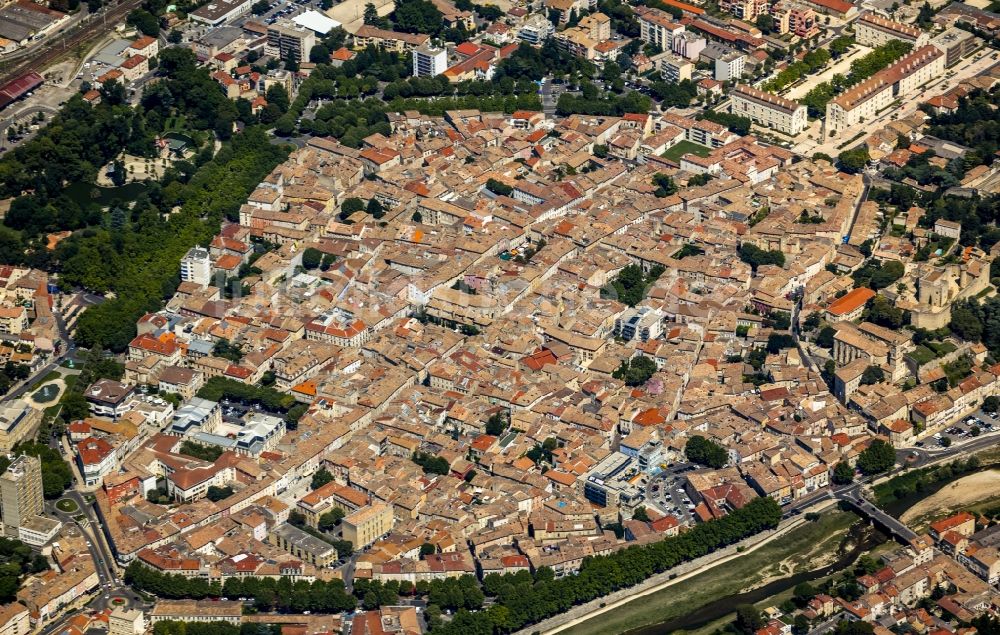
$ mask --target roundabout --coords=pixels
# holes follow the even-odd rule
[[[59,511],[67,513],[73,513],[79,511],[79,507],[76,502],[68,498],[64,498],[59,500],[54,504]]]

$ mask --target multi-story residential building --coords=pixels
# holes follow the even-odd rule
[[[108,621],[108,631],[109,635],[142,635],[145,631],[145,618],[143,612],[137,609],[130,609],[122,607],[116,607],[109,616]]]
[[[18,528],[28,523],[29,520],[43,513],[43,497],[41,463],[37,457],[20,454],[0,477],[0,516],[3,522],[4,534],[9,537],[18,537]]]
[[[731,104],[730,113],[750,118],[754,123],[774,129],[791,136],[797,135],[803,131],[807,125],[807,111],[806,107],[791,100],[757,89],[745,84],[739,84],[730,92]]]
[[[342,530],[344,539],[352,542],[356,549],[368,546],[390,531],[394,525],[394,518],[392,507],[383,503],[377,503],[362,508],[344,518],[342,522]]]
[[[24,306],[15,306],[11,307],[3,306],[0,309],[0,333],[5,333],[14,335],[18,335],[24,330],[28,328],[28,312]]]
[[[643,342],[659,337],[663,331],[663,315],[661,311],[647,307],[638,307],[628,310],[615,320],[615,336],[627,341],[636,340]]]
[[[827,104],[825,124],[827,135],[836,135],[841,131],[873,118],[900,96],[909,95],[920,86],[943,73],[945,68],[945,54],[935,46],[927,45],[905,56],[894,64],[840,95]]]
[[[32,631],[28,608],[17,602],[12,602],[8,604],[0,606],[0,635],[27,635]]]
[[[644,7],[636,7],[635,12],[640,24],[640,37],[643,41],[658,47],[665,51],[672,50],[674,38],[685,31],[685,27],[673,20],[671,15],[659,9]]]
[[[875,47],[883,45],[893,40],[900,40],[909,43],[917,48],[926,44],[928,38],[927,34],[917,27],[897,22],[871,12],[866,12],[860,16],[854,24],[856,41],[865,46]]]
[[[596,59],[603,56],[599,44],[610,39],[611,35],[611,19],[603,13],[596,13],[584,17],[576,27],[568,28],[555,35],[556,41],[560,47],[574,55],[588,59]]]
[[[406,52],[428,43],[430,36],[425,34],[416,34],[396,32],[378,28],[368,25],[362,25],[353,36],[353,40],[355,48],[364,48],[370,45],[379,46],[391,51]]]
[[[705,38],[692,32],[685,31],[676,35],[673,40],[673,44],[672,48],[673,52],[689,60],[697,60],[702,52],[707,46],[707,42]]]
[[[723,0],[720,4],[721,9],[730,13],[742,20],[750,22],[755,21],[758,16],[766,14],[770,11],[770,3],[766,0]]]
[[[517,34],[518,38],[532,45],[539,45],[554,33],[554,27],[545,17],[540,14],[531,14],[520,27]]]
[[[86,486],[99,485],[103,480],[104,476],[117,469],[118,464],[116,450],[106,439],[95,437],[89,437],[76,444],[77,458]]]
[[[104,416],[116,419],[126,412],[129,408],[129,403],[134,393],[134,386],[107,379],[101,379],[90,386],[86,391],[85,396],[91,411],[96,416]]]
[[[12,400],[0,405],[0,452],[7,453],[18,443],[30,435],[34,434],[42,418],[42,410],[31,407],[23,398]]]
[[[801,38],[809,38],[817,34],[819,30],[815,11],[810,7],[799,3],[786,0],[780,0],[771,6],[771,14],[774,19],[776,28],[779,34],[791,33]]]
[[[654,63],[665,81],[676,83],[685,80],[691,80],[694,69],[694,64],[680,56],[670,52],[664,52],[651,58],[650,61]]]
[[[633,508],[641,502],[643,495],[640,489],[631,480],[639,471],[638,460],[621,452],[613,452],[593,468],[586,476],[584,487],[584,497],[599,506],[613,508],[620,507]]]
[[[746,56],[741,52],[733,50],[715,59],[714,79],[718,81],[730,81],[742,78],[744,72]]]
[[[300,27],[288,21],[274,24],[268,27],[267,40],[265,50],[268,54],[277,56],[282,59],[300,62],[308,60],[309,52],[316,43],[315,34],[312,30]]]
[[[182,282],[193,282],[207,287],[211,280],[212,261],[208,249],[200,247],[192,247],[181,260],[180,265],[180,274]]]
[[[959,61],[970,54],[981,44],[981,40],[968,31],[955,27],[951,27],[930,40],[930,44],[937,48],[945,54],[945,67],[952,67]]]
[[[149,67],[147,58],[142,55],[133,55],[124,61],[119,68],[123,75],[124,82],[132,82],[137,80],[149,72]]]
[[[448,66],[447,52],[444,48],[440,48],[424,45],[413,49],[412,54],[413,67],[412,74],[416,77],[434,77],[444,72]]]

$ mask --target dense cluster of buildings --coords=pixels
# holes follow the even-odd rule
[[[990,365],[984,345],[942,338],[919,346],[870,312],[877,301],[908,312],[913,325],[933,331],[948,323],[953,302],[989,294],[990,252],[957,245],[962,224],[944,220],[922,228],[923,208],[900,210],[887,234],[883,207],[866,199],[866,179],[754,135],[668,109],[614,116],[484,112],[470,108],[432,116],[413,111],[388,114],[390,132],[369,135],[355,149],[330,138],[309,138],[265,178],[211,241],[191,248],[180,260],[180,285],[161,310],[141,316],[125,357],[125,377],[81,387],[91,415],[67,425],[80,488],[92,493],[118,562],[217,583],[249,576],[311,581],[338,578],[414,582],[551,568],[558,577],[577,572],[586,557],[662,540],[766,497],[788,505],[828,487],[836,465],[851,465],[877,439],[902,449],[951,425],[1000,391],[1000,365]],[[668,82],[694,81],[707,99],[726,94],[729,113],[791,138],[808,128],[806,106],[752,86],[776,37],[750,25],[761,15],[773,16],[777,35],[810,38],[818,33],[817,14],[853,18],[857,7],[842,0],[729,0],[720,6],[736,19],[713,17],[700,7],[669,0],[681,17],[656,8],[635,7],[640,42],[653,48],[628,56],[638,70],[655,70]],[[857,578],[864,593],[856,599],[816,596],[805,610],[809,617],[930,626],[916,603],[931,596],[955,616],[980,613],[1000,573],[993,531],[974,531],[963,518],[932,526],[932,533],[885,557],[879,572]],[[521,42],[538,45],[551,36],[560,49],[595,62],[616,60],[630,41],[612,32],[612,19],[587,1],[547,0],[544,15],[517,6],[471,41],[450,45],[427,36],[357,24],[330,62],[342,63],[370,44],[410,55],[413,76],[486,81]],[[258,113],[275,84],[294,97],[314,45],[336,24],[322,17],[228,25],[250,11],[246,0],[213,0],[190,14],[208,29],[189,44],[230,99],[247,99]],[[42,513],[39,461],[20,456],[0,479],[4,534],[50,549],[57,568],[28,579],[16,605],[0,608],[0,622],[39,624],[95,589],[98,577],[86,548]],[[898,61],[829,101],[826,130],[833,135],[862,124],[958,62],[980,42],[953,26],[934,36],[872,12],[854,21],[855,38],[866,47],[901,39],[914,47]],[[0,332],[20,340],[7,357],[35,364],[60,341],[46,278],[34,270],[1,267]],[[175,618],[242,622],[241,602],[159,602],[148,616],[121,609],[103,616],[111,635],[138,635],[149,624]],[[873,164],[898,166],[918,152],[956,150],[925,134],[922,118],[895,121],[865,139]],[[674,508],[649,485],[674,464],[687,462],[685,447],[695,435],[723,448],[725,464],[679,471],[671,484],[688,505]],[[420,633],[413,607],[355,613],[353,632]],[[0,408],[0,449],[7,449],[37,428],[40,413],[17,400]],[[130,82],[145,76],[159,44],[143,37],[121,51],[122,62],[104,78]],[[851,280],[872,256],[902,265],[902,277],[877,292]],[[240,58],[254,50],[299,64],[301,70],[254,70]],[[435,0],[449,24],[475,26],[472,13]],[[355,552],[349,560],[325,529],[331,516]],[[343,629],[339,616],[308,617],[309,629]],[[945,238],[948,252],[917,260],[920,249]],[[635,297],[623,286],[639,268],[643,287]],[[777,616],[761,635],[789,632]],[[960,359],[968,368],[956,379],[945,370]],[[943,109],[972,89],[939,97]],[[833,332],[828,347],[815,341],[823,329]],[[984,75],[973,88],[993,88],[995,79]],[[637,367],[651,369],[640,381],[629,375]]]
[[[931,387],[946,360],[916,360],[908,337],[861,319],[875,292],[853,288],[847,274],[865,263],[848,231],[877,232],[876,205],[862,202],[864,182],[821,161],[791,161],[791,153],[708,122],[671,115],[545,118],[541,113],[498,114],[467,110],[436,117],[410,112],[390,115],[391,135],[372,134],[358,150],[318,137],[296,151],[251,193],[236,222],[184,257],[181,285],[163,310],[140,319],[122,383],[102,380],[85,391],[95,416],[70,426],[81,469],[95,493],[118,557],[167,572],[223,581],[232,574],[313,578],[336,576],[341,557],[332,545],[288,520],[293,512],[314,530],[335,507],[343,513],[343,537],[368,551],[356,558],[354,576],[379,580],[421,580],[550,566],[559,576],[575,572],[585,557],[668,536],[766,495],[787,504],[826,486],[837,463],[851,463],[877,437],[902,446],[970,411],[996,389],[1000,367],[984,367],[985,348],[966,344],[954,353],[974,360],[969,378],[943,393]],[[681,481],[691,513],[672,514],[648,495],[645,485],[665,464],[684,461],[684,446],[696,434],[726,448],[727,466],[688,472]],[[233,406],[193,396],[209,378],[257,386],[265,378],[307,409],[291,430],[279,413],[233,412]],[[837,330],[832,350],[785,348],[747,362],[801,296],[800,320],[815,313]],[[662,271],[635,308],[601,291],[629,265]],[[988,255],[970,248],[957,265],[925,264],[911,275],[930,281],[932,268],[959,267],[959,286],[981,278]],[[741,243],[786,254],[786,264],[752,267],[737,256]],[[656,369],[638,388],[616,378],[619,366],[640,356]],[[219,273],[252,262],[243,274],[248,295],[224,296]],[[378,201],[385,215],[340,211],[347,198]],[[811,355],[830,356],[838,368],[832,392]],[[884,369],[886,382],[863,386],[852,373],[874,366]],[[659,155],[682,140],[702,147],[674,162]],[[681,187],[677,193],[657,196],[653,175],[669,175]],[[741,85],[746,100],[784,108],[785,103]],[[143,385],[181,396],[181,406],[143,395]],[[310,492],[310,478],[324,468],[334,480]],[[215,459],[190,454],[189,444],[215,449]],[[303,266],[306,251],[317,250],[324,266]],[[432,457],[447,469],[426,470],[415,457]],[[626,532],[620,539],[603,528],[620,521]],[[631,519],[639,506],[648,509],[649,522]],[[497,195],[486,183],[505,183],[510,193]],[[697,174],[713,177],[703,184],[683,186]],[[597,145],[609,147],[606,159],[593,154]],[[419,555],[426,542],[438,553]]]

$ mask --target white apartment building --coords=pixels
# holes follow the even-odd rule
[[[717,81],[730,81],[739,79],[744,75],[745,61],[745,54],[735,50],[715,59],[714,79]]]
[[[807,111],[806,107],[794,101],[757,89],[745,84],[739,84],[730,92],[732,114],[750,118],[754,123],[771,128],[788,135],[795,136],[802,132],[807,127]]]
[[[446,49],[433,47],[425,44],[412,50],[413,69],[411,74],[416,77],[434,77],[444,72],[448,66],[447,53]]]
[[[180,266],[180,270],[181,280],[185,282],[194,282],[203,286],[207,286],[211,280],[211,273],[212,261],[208,250],[197,246],[190,249],[181,261]]]

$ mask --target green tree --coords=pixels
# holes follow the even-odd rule
[[[623,360],[618,368],[612,374],[613,378],[624,381],[627,386],[639,386],[645,384],[656,371],[656,365],[654,361],[644,355],[640,355],[627,360]]]
[[[513,191],[512,187],[500,181],[491,178],[486,181],[486,189],[495,194],[503,196],[509,196]]]
[[[318,268],[321,264],[323,256],[323,253],[317,249],[312,247],[308,247],[303,251],[302,258],[302,266],[307,270],[313,270]]]
[[[145,35],[152,37],[158,36],[159,32],[159,20],[151,13],[143,9],[135,9],[129,13],[126,19],[127,24],[136,28]]]
[[[741,260],[750,265],[754,271],[760,266],[765,265],[776,265],[783,268],[785,262],[785,258],[783,253],[778,250],[773,250],[765,251],[750,243],[742,243],[739,248],[738,252]]]
[[[883,382],[885,380],[885,376],[884,372],[879,366],[869,365],[863,373],[860,381],[861,385],[871,385]]]
[[[652,185],[656,186],[655,196],[659,198],[664,198],[672,195],[676,193],[678,189],[674,181],[670,176],[660,173],[655,173],[652,178]]]
[[[649,516],[645,507],[640,505],[633,510],[632,519],[644,522],[649,522],[650,520]]]
[[[854,470],[847,462],[838,462],[834,468],[832,476],[832,479],[835,484],[848,484],[854,481]]]
[[[690,461],[696,463],[717,469],[724,467],[729,462],[729,456],[728,452],[724,447],[717,443],[700,435],[693,435],[687,441],[684,449],[686,458]]]
[[[497,412],[490,416],[486,423],[485,430],[486,434],[494,436],[500,436],[507,428],[509,424],[509,415],[504,412]]]
[[[321,515],[318,519],[317,525],[320,531],[331,531],[341,522],[345,515],[344,510],[339,507],[334,507],[332,510]]]
[[[826,326],[821,329],[816,338],[815,342],[817,346],[828,349],[832,349],[834,344],[834,338],[836,331],[832,326]]]
[[[360,198],[350,197],[345,199],[341,206],[341,216],[345,218],[350,215],[362,210],[365,209],[365,203]]]
[[[233,489],[230,487],[224,487],[210,486],[207,491],[206,497],[213,502],[217,502],[229,497],[233,494]]]
[[[746,604],[736,607],[736,617],[734,625],[736,631],[744,635],[752,635],[765,624],[760,611],[752,605]]]
[[[863,144],[853,149],[842,151],[838,156],[838,160],[840,169],[849,173],[857,173],[864,169],[870,158],[867,147]]]
[[[377,199],[373,198],[369,200],[366,209],[367,213],[376,219],[381,219],[384,215],[384,209],[381,203]]]
[[[313,491],[333,481],[333,475],[324,467],[322,467],[315,472],[311,480],[310,486]]]
[[[880,439],[876,439],[858,456],[857,467],[864,475],[872,475],[881,473],[890,469],[895,463],[895,450],[890,444]]]

